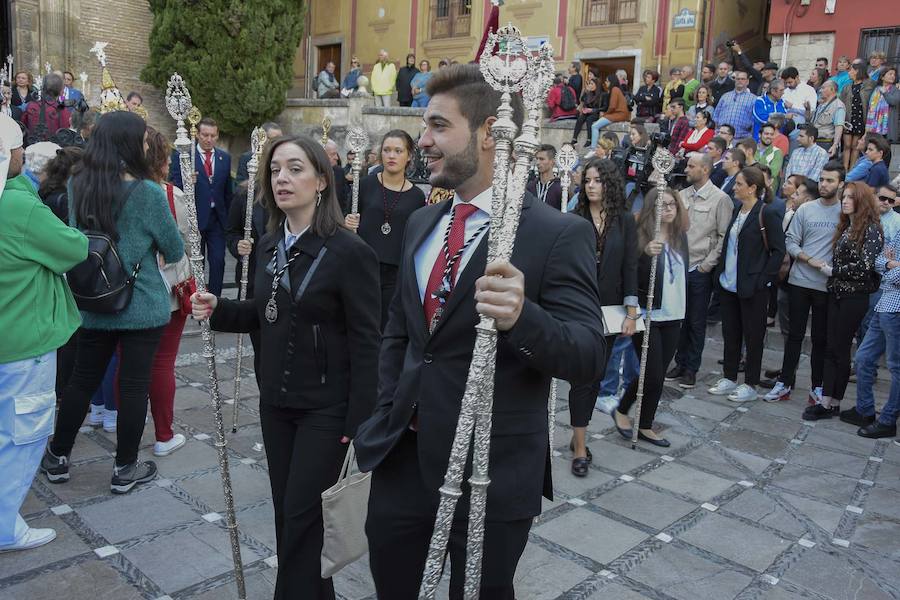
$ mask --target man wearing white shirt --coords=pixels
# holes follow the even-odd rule
[[[782,100],[788,111],[788,116],[798,125],[806,122],[808,115],[816,108],[818,97],[816,90],[808,84],[801,81],[798,70],[794,67],[786,67],[780,75],[785,85],[785,89]],[[795,129],[790,135],[791,140],[795,140],[798,133]]]

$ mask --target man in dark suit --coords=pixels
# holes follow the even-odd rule
[[[235,185],[238,185],[245,181],[249,178],[248,170],[248,166],[251,156],[251,151],[249,150],[240,155],[235,180]],[[283,132],[281,128],[277,123],[271,122],[267,122],[262,125],[263,130],[266,132],[267,140],[272,140],[282,136]]]
[[[706,150],[713,162],[713,168],[710,175],[710,179],[716,187],[720,188],[728,175],[725,170],[724,163],[724,155],[727,149],[727,143],[723,138],[716,136],[707,143]]]
[[[225,236],[225,228],[233,192],[233,182],[231,174],[231,159],[228,153],[215,147],[219,134],[216,121],[206,116],[199,122],[195,160],[196,165],[195,182],[195,198],[198,226],[201,234],[203,250],[209,265],[208,291],[216,296],[221,295],[224,275],[226,241]],[[171,181],[178,187],[183,187],[182,175],[177,154],[172,160]]]
[[[456,190],[452,201],[427,206],[412,214],[406,228],[397,285],[382,342],[378,400],[373,416],[360,427],[355,441],[360,469],[374,472],[366,527],[373,578],[379,599],[411,600],[417,597],[457,422],[474,344],[479,313],[495,319],[498,339],[486,517],[481,599],[512,600],[515,569],[526,544],[532,519],[541,512],[541,495],[552,497],[547,406],[551,377],[584,383],[601,377],[605,350],[596,277],[595,236],[587,220],[562,213],[526,194],[511,262],[486,263],[495,141],[491,134],[500,97],[484,81],[476,64],[458,64],[438,72],[427,85],[431,101],[425,113],[425,129],[419,142],[431,169],[430,184]],[[449,541],[451,581],[450,598],[462,598],[469,488],[464,484]],[[521,124],[521,106],[517,104],[514,120]]]

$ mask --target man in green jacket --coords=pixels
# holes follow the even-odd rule
[[[54,529],[30,528],[18,513],[36,472],[54,424],[55,408],[56,350],[68,340],[81,324],[81,318],[63,274],[87,258],[88,240],[82,233],[63,224],[40,199],[29,179],[23,173],[23,139],[21,129],[10,117],[0,114],[0,332],[0,507],[0,552],[29,549],[48,543],[56,537]]]

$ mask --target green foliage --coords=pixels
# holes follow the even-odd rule
[[[255,126],[278,115],[284,109],[286,93],[293,79],[293,62],[303,31],[306,7],[301,0],[148,0],[153,16],[153,27],[149,38],[150,60],[141,75],[142,80],[164,90],[169,77],[176,71],[184,78],[195,104],[204,115],[216,118],[223,132],[234,135],[247,133]]]

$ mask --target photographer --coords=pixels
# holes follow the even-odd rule
[[[23,123],[27,129],[26,139],[27,145],[47,140],[60,129],[70,128],[70,118],[69,113],[59,101],[63,86],[63,79],[58,75],[51,73],[44,78],[40,100],[30,102],[23,116]]]

